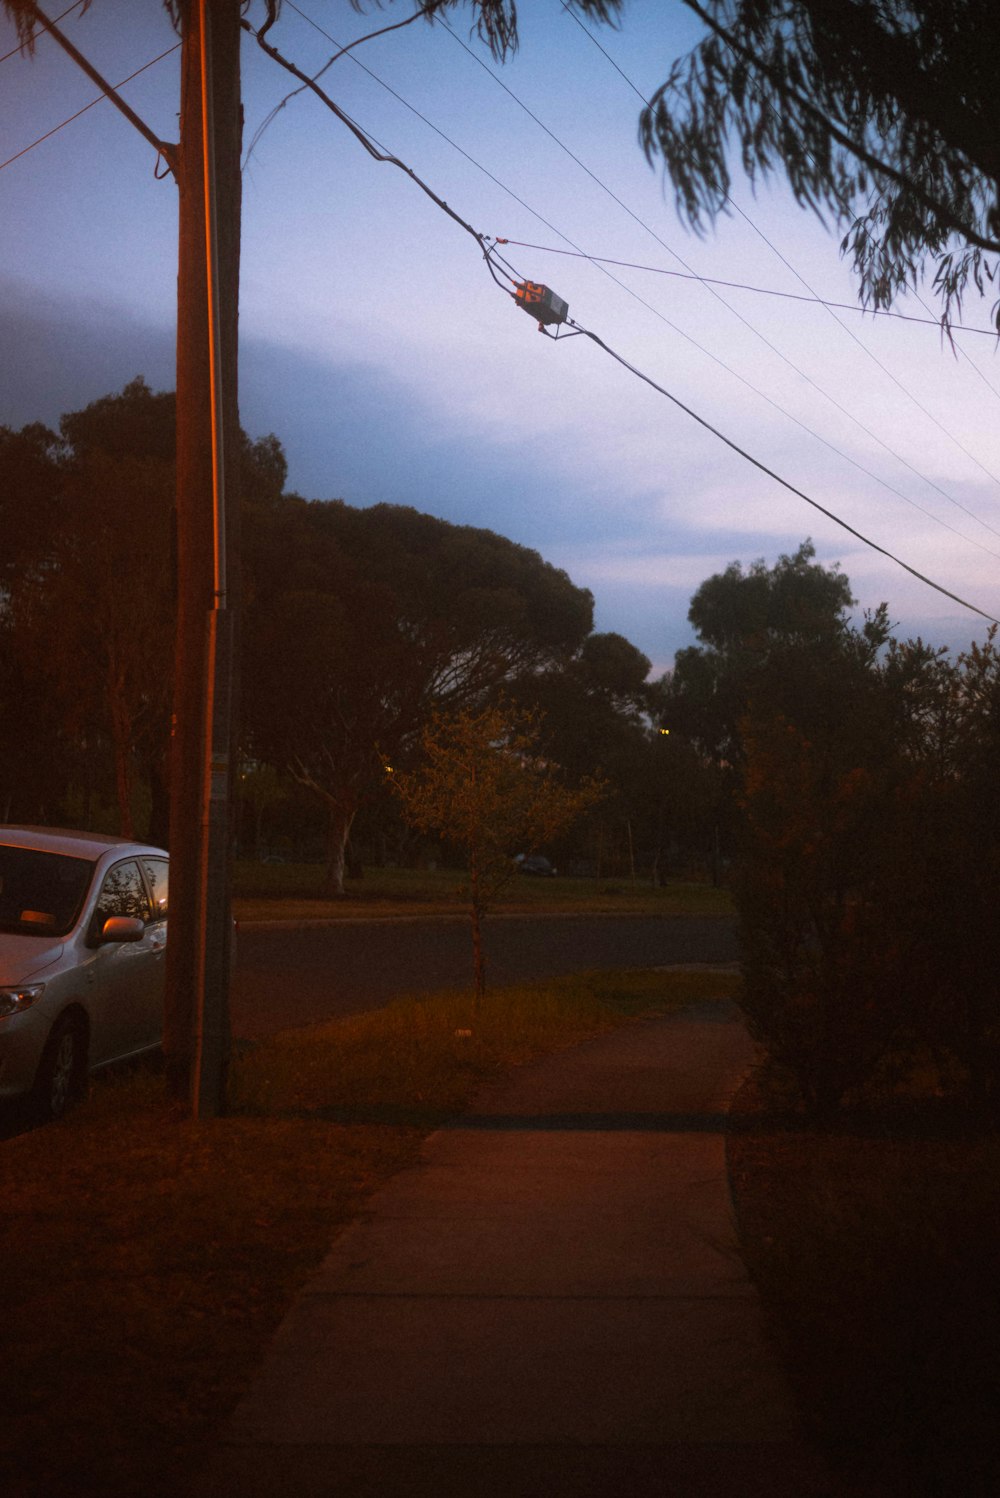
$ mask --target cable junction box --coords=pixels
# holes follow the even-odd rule
[[[540,283],[526,281],[519,284],[514,293],[517,303],[541,325],[563,324],[568,316],[568,304],[554,293],[550,288]]]

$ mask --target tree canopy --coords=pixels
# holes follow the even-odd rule
[[[647,155],[661,154],[683,215],[698,230],[727,208],[734,156],[752,181],[783,170],[798,201],[842,225],[866,304],[885,307],[904,286],[918,283],[926,261],[932,261],[946,319],[970,283],[979,290],[994,277],[1000,246],[1000,112],[995,81],[995,61],[1000,45],[1000,11],[993,0],[683,0],[710,28],[707,37],[674,66],[642,115],[640,131]]]
[[[170,674],[174,621],[174,393],[152,391],[141,377],[60,419],[58,435],[37,423],[16,431],[0,427],[0,637],[5,648],[0,663],[0,701],[8,731],[0,734],[4,813],[31,820],[74,819],[65,802],[65,779],[79,786],[81,765],[86,761],[87,800],[105,804],[103,761],[111,749],[118,831],[131,832],[135,823],[155,843],[167,841],[166,749],[169,735]],[[241,432],[241,467],[247,510],[266,514],[280,499],[285,475],[284,454],[275,436],[252,440]],[[148,821],[135,798],[140,780],[151,800]],[[92,811],[85,803],[75,817],[88,822]]]
[[[593,597],[534,552],[488,530],[454,525],[405,507],[383,504],[359,511],[339,501],[312,502],[290,499],[282,509],[261,517],[248,534],[252,595],[248,605],[245,692],[251,754],[288,770],[326,805],[330,821],[330,887],[342,892],[346,841],[357,809],[382,781],[382,758],[394,759],[419,733],[433,711],[452,712],[481,703],[502,685],[535,672],[544,672],[574,654],[592,627]]]
[[[403,805],[405,818],[418,829],[435,832],[462,847],[468,856],[476,1002],[481,1002],[485,989],[485,964],[482,947],[482,921],[496,895],[513,878],[517,867],[511,850],[546,845],[604,794],[602,784],[590,777],[574,788],[565,782],[543,743],[541,715],[503,703],[467,708],[449,715],[434,715],[421,733],[421,761],[413,772],[398,774],[388,766],[394,791]]]
[[[664,688],[658,709],[664,726],[680,730],[715,761],[734,762],[741,756],[739,724],[754,693],[783,683],[788,692],[809,691],[808,683],[818,681],[821,661],[836,659],[853,600],[848,579],[835,565],[829,569],[814,561],[815,547],[807,539],[792,555],[784,555],[770,568],[762,558],[745,569],[736,561],[701,584],[692,599],[688,616],[702,644],[678,651],[674,672]],[[881,626],[876,618],[872,626],[881,643]],[[775,669],[779,658],[784,664],[781,671]]]

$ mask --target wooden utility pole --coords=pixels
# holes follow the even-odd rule
[[[231,792],[233,777],[239,571],[239,429],[237,379],[241,182],[240,0],[180,0],[182,55],[179,147],[162,142],[32,0],[4,0],[29,48],[33,42],[30,25],[43,26],[155,149],[177,179],[179,194],[177,377],[176,629],[170,772],[171,891],[164,1035],[168,1085],[175,1098],[189,1099],[195,1115],[218,1113],[224,1104],[229,1042]]]
[[[237,339],[241,191],[240,0],[186,0],[181,9],[182,57],[179,166],[179,239],[177,361],[177,620],[170,772],[171,891],[164,1046],[170,1091],[178,1098],[190,1098],[194,1114],[215,1114],[223,1107],[229,1046],[228,984],[230,964],[230,810],[234,738],[234,674],[239,545]]]

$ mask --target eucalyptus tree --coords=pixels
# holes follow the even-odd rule
[[[1000,49],[1000,10],[993,0],[682,0],[705,24],[708,33],[687,56],[675,62],[641,116],[640,134],[648,156],[661,155],[683,216],[698,230],[728,210],[734,161],[753,181],[783,171],[798,202],[841,225],[866,304],[885,308],[906,285],[916,285],[930,267],[948,319],[960,306],[963,291],[992,282],[1000,249],[1000,109],[996,86],[996,58]]]
[[[252,757],[288,771],[323,806],[328,828],[328,888],[342,895],[346,845],[356,813],[382,785],[385,761],[395,762],[415,741],[433,713],[452,713],[484,704],[501,688],[533,675],[543,676],[570,661],[592,628],[593,598],[533,551],[485,529],[453,525],[406,507],[382,504],[359,510],[338,501],[309,502],[291,496],[281,507],[257,516],[247,533],[250,592],[247,609],[245,692],[248,749]]]
[[[740,723],[755,693],[784,681],[788,695],[803,692],[809,679],[815,682],[810,696],[823,689],[818,655],[826,643],[837,639],[848,626],[848,610],[854,602],[848,578],[836,567],[827,568],[816,562],[813,542],[805,541],[790,555],[782,555],[772,567],[761,558],[746,567],[736,561],[704,581],[692,597],[688,617],[701,643],[679,651],[673,671],[661,688],[658,707],[662,725],[681,732],[716,764],[735,765],[741,761]],[[876,619],[874,627],[881,637],[884,628]]]

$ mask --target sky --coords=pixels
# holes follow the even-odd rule
[[[933,325],[860,314],[853,272],[838,250],[841,233],[795,205],[780,180],[753,190],[735,174],[732,212],[701,238],[679,221],[669,182],[638,146],[638,110],[701,31],[680,0],[627,0],[619,28],[580,26],[558,0],[521,0],[519,52],[499,65],[474,35],[468,6],[367,42],[329,68],[322,85],[374,140],[401,159],[481,234],[511,241],[500,249],[517,276],[551,285],[576,322],[767,467],[875,543],[986,613],[1000,618],[1000,356],[991,337],[957,333],[955,353]],[[253,438],[274,431],[286,449],[290,488],[309,498],[406,504],[456,523],[487,527],[535,549],[595,595],[595,627],[626,634],[662,672],[694,637],[685,616],[695,588],[731,562],[773,561],[811,536],[820,562],[841,564],[857,597],[856,618],[885,601],[898,633],[959,649],[984,636],[987,623],[913,577],[806,504],[585,337],[548,340],[490,277],[476,243],[395,167],[375,162],[313,95],[301,94],[283,107],[245,160],[241,303],[240,419]],[[0,424],[50,423],[142,375],[155,390],[173,388],[177,211],[173,179],[156,180],[154,151],[106,100],[20,154],[96,97],[96,88],[47,36],[29,58],[15,51],[0,63]],[[80,50],[115,85],[159,57],[121,92],[162,140],[177,137],[178,40],[160,0],[94,0],[60,22]],[[287,0],[269,39],[302,69],[315,74],[339,46],[409,14],[408,0],[359,13],[345,0]],[[245,148],[295,81],[244,37]],[[848,311],[704,283],[704,277],[846,304]],[[929,284],[897,309],[935,323],[938,312]],[[990,293],[966,299],[962,321],[981,330],[990,325]],[[17,45],[11,24],[0,19],[0,57]]]

